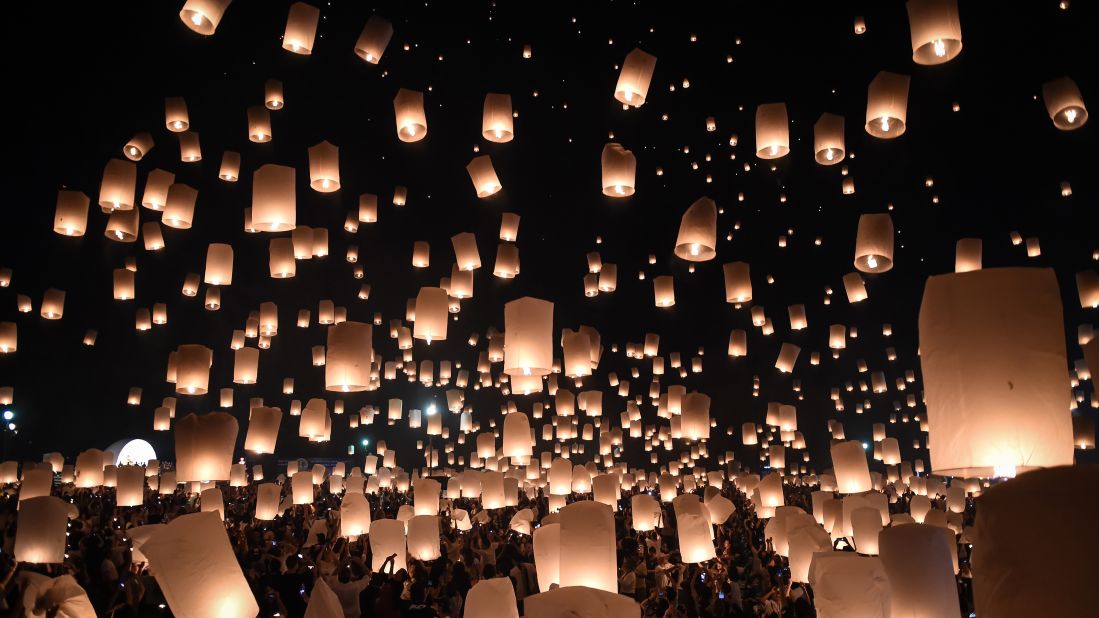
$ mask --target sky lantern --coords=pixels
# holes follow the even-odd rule
[[[249,141],[256,143],[265,143],[271,141],[272,135],[270,113],[267,107],[257,105],[248,107],[246,112],[248,129],[248,135]]]
[[[233,250],[231,245],[222,243],[210,243],[207,251],[204,283],[217,286],[226,286],[232,284],[233,268]]]
[[[504,372],[512,376],[542,376],[550,373],[552,366],[552,353],[553,303],[530,297],[525,297],[505,303],[505,326],[506,340],[504,360]]]
[[[283,109],[285,102],[283,87],[283,83],[279,80],[269,79],[265,81],[264,90],[264,104],[267,109],[274,110]]]
[[[957,0],[909,0],[906,5],[908,14],[914,62],[921,65],[934,65],[946,63],[958,55],[962,49],[962,35]]]
[[[370,369],[373,358],[372,343],[372,326],[361,322],[345,321],[328,327],[327,354],[324,362],[326,390],[340,392],[357,392],[367,390],[370,385]]]
[[[317,28],[320,17],[320,9],[304,2],[295,2],[290,8],[282,40],[282,48],[299,55],[311,55]]]
[[[484,101],[482,127],[482,135],[486,140],[497,143],[504,143],[512,141],[514,134],[512,104],[510,95],[506,94],[488,93]]]
[[[178,347],[175,353],[176,371],[176,393],[190,395],[205,395],[208,390],[210,368],[212,364],[212,350],[205,346],[193,344],[185,344]]]
[[[885,213],[878,214],[864,214],[859,217],[854,260],[855,268],[862,272],[873,273],[881,273],[891,270],[893,265],[894,231],[891,217]]]
[[[892,616],[952,616],[960,613],[958,594],[952,563],[951,546],[955,542],[953,533],[948,529],[930,525],[906,524],[883,529],[877,534],[880,557],[889,580]]]
[[[390,21],[377,15],[372,15],[367,21],[355,45],[355,54],[370,64],[378,64],[388,45],[394,33],[394,28]]]
[[[473,158],[466,168],[473,183],[478,198],[484,198],[493,195],[501,190],[502,186],[496,174],[489,155],[483,155]]]
[[[675,303],[674,284],[673,277],[669,275],[664,275],[653,278],[654,302],[657,307],[672,307]]]
[[[400,88],[394,100],[394,107],[398,137],[402,142],[416,142],[422,140],[427,135],[427,124],[422,92]]]
[[[617,593],[617,564],[615,556],[615,527],[612,509],[606,505],[592,501],[581,501],[564,506],[560,512],[560,586],[584,586]]]
[[[446,340],[448,320],[448,295],[444,289],[432,287],[422,287],[415,298],[416,315],[413,334],[413,338],[424,340],[430,345],[432,341]]]
[[[169,187],[165,206],[162,216],[162,224],[177,229],[189,229],[193,226],[195,206],[198,194],[197,190],[187,185],[180,183],[175,183]]]
[[[816,163],[827,166],[834,165],[845,159],[846,155],[844,133],[845,121],[843,116],[825,112],[820,117],[814,125],[814,150]]]
[[[239,152],[229,151],[224,151],[218,174],[219,178],[227,182],[236,182],[239,178],[241,160]]]
[[[1042,97],[1050,117],[1056,128],[1065,131],[1075,130],[1083,126],[1089,117],[1080,90],[1074,81],[1068,77],[1062,77],[1045,83],[1042,87]]]
[[[609,143],[604,146],[601,156],[602,184],[603,194],[610,197],[627,197],[634,194],[635,190],[636,166],[636,158],[632,151],[628,150],[616,143]]]
[[[167,97],[165,100],[165,123],[168,130],[175,133],[180,133],[188,130],[190,126],[189,117],[186,101],[181,97]]]
[[[625,106],[639,107],[645,104],[656,62],[656,57],[643,51],[638,47],[628,53],[623,63],[615,89],[615,98]]]
[[[215,412],[203,415],[190,414],[175,423],[175,447],[177,479],[181,482],[192,481],[212,481],[229,479],[234,447],[238,431],[237,421],[232,415],[222,412]]]
[[[131,161],[139,161],[154,147],[154,142],[152,136],[147,132],[139,132],[132,137],[123,147],[123,153],[125,157]]]
[[[757,106],[755,116],[756,156],[762,159],[776,159],[786,156],[790,151],[789,124],[785,102],[761,104]]]
[[[325,140],[308,149],[310,177],[310,186],[316,191],[323,193],[338,191],[340,187],[339,160],[339,148]]]
[[[65,558],[68,530],[68,519],[76,517],[76,507],[68,502],[55,496],[45,495],[20,500],[14,543],[14,559],[20,562],[35,564],[63,563]]]
[[[75,191],[60,190],[58,194],[55,210],[53,232],[65,236],[83,236],[86,230],[90,200],[85,194]]]
[[[244,450],[259,454],[271,454],[275,452],[275,446],[283,414],[281,410],[277,408],[259,406],[251,409],[247,432],[244,444]]]
[[[221,19],[232,0],[187,0],[179,14],[181,21],[190,29],[199,34],[207,36],[213,35],[216,30]]]
[[[886,139],[897,138],[905,132],[907,119],[907,105],[910,77],[881,70],[869,84],[866,114],[866,131],[875,137]]]
[[[129,210],[134,208],[135,200],[137,166],[133,162],[118,159],[110,159],[104,169],[100,187],[98,204],[104,212],[110,212],[118,210]]]
[[[295,168],[266,163],[253,172],[251,222],[253,227],[259,231],[276,232],[286,231],[295,229],[296,217]]]
[[[705,196],[695,201],[682,216],[674,253],[682,259],[693,262],[709,261],[716,256],[717,220],[717,206],[713,201]]]
[[[145,182],[144,191],[141,200],[141,205],[151,210],[162,211],[165,206],[169,187],[174,183],[175,174],[159,169],[154,169],[147,174]]]
[[[935,276],[927,280],[919,320],[920,353],[927,409],[928,443],[933,471],[937,474],[972,477],[1009,476],[1033,468],[1072,464],[1073,456],[1071,418],[1067,410],[1069,388],[1060,291],[1052,269],[1004,268]]]
[[[955,269],[955,273],[961,273],[980,270],[982,266],[982,240],[979,238],[964,238],[958,240],[956,244]]]

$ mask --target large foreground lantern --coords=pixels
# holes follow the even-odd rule
[[[695,201],[682,216],[674,253],[682,259],[694,262],[708,261],[716,257],[717,219],[717,207],[713,200],[703,197]]]
[[[439,518],[437,514],[429,515],[414,515],[408,522],[407,547],[409,555],[414,559],[427,562],[440,558],[440,533]]]
[[[890,582],[881,560],[875,557],[863,557],[851,552],[820,552],[814,554],[809,570],[809,582],[813,590],[818,618],[889,618],[891,614]]]
[[[840,493],[850,494],[866,492],[872,489],[872,482],[864,448],[858,441],[852,440],[831,445],[831,454],[837,486]]]
[[[394,100],[394,107],[398,137],[402,142],[414,142],[422,140],[427,135],[427,125],[422,92],[400,88]]]
[[[891,217],[883,212],[876,214],[864,214],[859,217],[855,251],[854,265],[859,271],[869,273],[881,273],[891,270],[893,265],[894,235],[894,227]]]
[[[308,55],[312,53],[317,28],[320,17],[320,9],[304,2],[295,2],[290,7],[282,43],[282,48],[297,54]]]
[[[584,586],[617,593],[617,567],[614,517],[611,508],[604,504],[592,501],[582,501],[567,505],[560,510],[560,586]]]
[[[223,524],[218,515],[210,511],[179,516],[147,539],[140,549],[147,558],[158,584],[173,613],[178,616],[216,616],[220,618],[249,618],[258,614],[259,608],[234,554]]]
[[[1095,577],[1095,559],[1099,552],[1099,538],[1093,529],[1099,510],[1099,502],[1094,491],[1083,489],[1099,487],[1099,470],[1095,466],[1077,465],[1028,472],[984,491],[977,501],[977,516],[972,532],[973,593],[977,614],[983,616],[1085,616],[1094,614],[1094,594],[1050,594],[1051,590],[1082,591],[1092,589]]]
[[[181,21],[189,28],[195,32],[208,36],[214,34],[223,15],[232,0],[187,0],[179,13]]]
[[[14,560],[33,564],[52,563],[59,564],[65,562],[66,544],[68,535],[67,526],[68,518],[76,516],[75,507],[71,504],[54,496],[46,495],[20,500],[14,546]]]
[[[926,393],[929,450],[934,473],[970,477],[1009,476],[1032,468],[1071,464],[1073,460],[1072,420],[1068,412],[1069,390],[1061,301],[1056,276],[1051,269],[1004,268],[935,276],[927,280],[919,318],[921,364]]]
[[[556,589],[526,597],[524,601],[524,618],[558,618],[566,616],[589,618],[641,618],[641,606],[631,597],[585,586],[571,586]]]
[[[422,287],[417,294],[415,301],[415,318],[413,335],[415,339],[425,340],[429,345],[432,341],[446,340],[447,336],[448,313],[449,301],[447,292],[441,288],[431,287]]]
[[[881,70],[869,84],[866,114],[866,131],[875,137],[886,139],[898,137],[904,133],[907,127],[907,105],[910,77]]]
[[[511,376],[542,376],[550,373],[553,366],[553,348],[552,339],[553,317],[553,303],[530,297],[525,297],[505,303],[505,327],[504,372]]]
[[[716,558],[712,536],[710,516],[706,506],[699,501],[698,497],[691,494],[685,494],[673,500],[673,507],[675,512],[679,546],[683,561],[691,563],[700,563]]]
[[[355,45],[355,53],[369,64],[378,64],[394,33],[394,28],[390,21],[377,15],[372,15],[367,21]]]
[[[880,557],[890,583],[892,615],[916,618],[931,618],[960,615],[959,601],[954,572],[951,546],[955,541],[953,532],[946,528],[921,524],[905,524],[884,529],[878,535]]]
[[[215,412],[200,416],[191,413],[175,423],[175,439],[176,473],[178,482],[229,480],[233,454],[238,431],[238,423],[232,415],[222,412]]]
[[[371,522],[369,533],[370,548],[372,555],[371,569],[378,573],[389,555],[397,554],[392,566],[392,574],[407,568],[407,552],[405,528],[405,523],[395,519],[379,519]]]
[[[468,618],[519,618],[514,587],[508,578],[500,577],[499,578],[483,579],[473,586],[467,594],[464,605],[464,615]]]
[[[1065,131],[1075,130],[1083,126],[1089,117],[1080,90],[1074,81],[1068,77],[1062,77],[1042,84],[1042,96],[1048,112],[1056,128]]]
[[[632,151],[628,150],[616,143],[609,143],[604,146],[601,156],[602,184],[602,191],[604,195],[612,197],[627,197],[634,194],[635,190],[636,166],[636,158]]]
[[[560,584],[561,548],[561,523],[544,523],[533,531],[532,540],[539,589],[544,592],[550,590],[551,584]]]
[[[373,359],[372,342],[372,325],[353,321],[344,321],[329,327],[328,334],[327,355],[325,359],[325,377],[326,391],[357,392],[367,390],[370,384],[370,370]]]
[[[645,103],[657,58],[639,48],[635,48],[627,54],[622,66],[618,81],[615,88],[615,99],[624,105],[639,107]]]
[[[760,104],[756,109],[755,122],[756,146],[756,156],[762,159],[777,159],[786,155],[790,152],[789,122],[785,103],[779,103]]]
[[[244,449],[257,454],[271,454],[275,452],[275,447],[282,418],[282,411],[278,408],[260,406],[251,409],[247,432],[244,444]]]
[[[922,65],[935,65],[947,62],[959,54],[962,48],[962,35],[957,0],[908,0],[907,5],[913,54],[913,61]]]

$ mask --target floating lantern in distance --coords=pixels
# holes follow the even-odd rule
[[[273,79],[268,79],[265,83],[265,97],[264,99],[266,108],[272,110],[282,109],[285,104],[283,89],[283,85],[281,81]]]
[[[908,0],[907,5],[913,54],[913,61],[922,65],[933,65],[942,64],[949,61],[959,54],[962,49],[962,36],[957,0]]]
[[[517,236],[520,220],[520,216],[514,213],[504,212],[501,216],[501,224],[500,228],[499,239],[508,242],[516,242]]]
[[[416,142],[425,138],[427,133],[427,125],[422,92],[400,88],[394,100],[394,107],[398,137],[402,142]]]
[[[670,307],[675,304],[674,283],[672,276],[668,275],[664,275],[653,278],[655,306],[660,307]]]
[[[152,136],[147,132],[139,132],[126,143],[123,148],[123,153],[126,158],[132,161],[139,161],[153,148],[154,144]]]
[[[891,270],[893,263],[894,228],[891,218],[887,213],[879,214],[862,214],[859,219],[856,242],[854,265],[860,271],[870,273],[881,273]]]
[[[263,164],[253,174],[251,220],[252,226],[259,231],[278,232],[296,229],[296,221],[295,168],[272,164]]]
[[[639,107],[645,103],[648,91],[656,64],[656,57],[643,51],[638,47],[628,53],[623,63],[615,89],[615,99],[627,106]]]
[[[829,113],[823,113],[814,125],[814,149],[816,162],[822,165],[828,166],[837,164],[845,158],[845,140],[844,136],[845,120],[843,116]]]
[[[187,0],[179,14],[181,20],[188,28],[197,33],[208,36],[214,34],[225,11],[232,0]]]
[[[424,340],[430,345],[434,341],[445,340],[447,333],[447,325],[449,321],[448,308],[448,296],[446,291],[440,288],[432,287],[422,287],[417,294],[415,301],[416,318],[414,324],[413,338]]]
[[[614,521],[612,510],[606,505],[591,500],[571,503],[560,510],[560,586],[584,586],[617,593]]]
[[[1083,126],[1089,117],[1080,90],[1074,81],[1068,77],[1062,77],[1042,84],[1042,97],[1050,117],[1056,128],[1065,131],[1075,130]]]
[[[280,409],[260,406],[251,409],[247,432],[244,444],[244,450],[258,454],[269,454],[274,453],[279,428],[283,415]]]
[[[90,200],[85,194],[77,191],[60,190],[58,194],[55,210],[53,231],[64,236],[83,236],[86,230]]]
[[[179,134],[180,154],[181,161],[191,163],[201,161],[202,157],[199,134],[192,131],[188,131]]]
[[[490,196],[501,190],[502,186],[496,174],[489,155],[482,155],[471,160],[466,169],[470,176],[475,188],[478,198],[484,198]]]
[[[1099,308],[1099,277],[1094,270],[1083,270],[1076,273],[1075,277],[1081,308],[1088,309],[1092,309]],[[1099,374],[1099,366],[1095,371]]]
[[[897,138],[906,131],[907,105],[910,77],[881,70],[869,84],[866,114],[866,131],[875,137],[886,139]]]
[[[308,149],[310,176],[310,185],[316,192],[327,193],[337,191],[340,187],[339,160],[339,148],[326,141],[323,141]]]
[[[957,241],[956,246],[955,273],[959,273],[969,272],[982,269],[982,240],[978,238],[964,238]]]
[[[63,316],[66,291],[50,288],[44,292],[40,310],[41,317],[51,320],[60,320]]]
[[[693,262],[709,261],[716,256],[717,220],[717,207],[713,200],[703,197],[695,201],[682,216],[674,253],[682,259]]]
[[[1056,277],[1051,269],[1004,268],[935,276],[927,280],[919,316],[920,354],[926,393],[927,417],[932,468],[936,474],[972,477],[1010,476],[1032,468],[1072,464],[1073,456],[1071,417],[1065,410],[1068,390],[1062,307]]]
[[[489,141],[497,143],[505,143],[511,141],[514,135],[512,102],[509,94],[487,93],[484,103],[482,127],[482,136]]]
[[[377,15],[372,15],[367,21],[355,45],[355,54],[370,64],[378,64],[388,45],[394,32],[393,24],[388,20]]]
[[[636,166],[636,158],[632,152],[615,143],[609,143],[604,146],[601,154],[602,186],[603,194],[610,197],[627,197],[634,194],[635,190]]]
[[[762,159],[777,159],[785,156],[790,152],[789,125],[786,104],[780,103],[760,104],[756,110],[755,120],[756,142],[756,156]]]
[[[218,176],[222,180],[229,182],[236,182],[239,178],[240,164],[241,160],[240,153],[232,151],[224,151]]]
[[[246,110],[249,141],[256,143],[263,143],[271,141],[272,137],[270,114],[267,107],[258,105],[251,106]]]
[[[860,302],[868,298],[868,295],[863,281],[860,275],[856,272],[845,274],[842,280],[849,303],[853,303]]]
[[[306,55],[311,55],[321,10],[304,2],[295,2],[290,8],[283,37],[282,48],[297,54]]]
[[[181,97],[167,97],[165,100],[165,120],[167,129],[172,132],[179,133],[186,131],[190,127],[188,112],[185,100]]]

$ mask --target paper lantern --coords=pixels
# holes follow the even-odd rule
[[[1068,389],[1060,294],[1053,270],[1010,268],[929,277],[920,311],[920,351],[926,394],[929,441],[934,473],[955,476],[1011,476],[1018,471],[1073,462],[1071,420],[1065,409]]]
[[[893,265],[894,231],[891,217],[886,213],[879,214],[862,214],[859,219],[856,242],[854,263],[857,270],[868,273],[880,273],[890,271]]]
[[[221,19],[231,0],[187,0],[179,14],[181,21],[194,32],[208,36],[214,33]]]
[[[240,165],[241,158],[239,152],[229,151],[225,151],[223,155],[220,168],[219,167],[218,177],[223,180],[229,182],[235,182],[239,179]]]
[[[797,358],[800,353],[800,347],[788,342],[784,342],[781,346],[780,351],[775,363],[775,367],[781,372],[786,373],[792,372],[796,362]]]
[[[682,217],[674,253],[682,259],[694,262],[708,261],[716,257],[717,215],[717,208],[713,200],[704,197],[695,201]]]
[[[369,538],[372,557],[371,569],[379,573],[388,555],[396,554],[392,569],[392,574],[407,568],[406,561],[406,539],[404,522],[393,519],[382,519],[371,522]]]
[[[845,274],[842,280],[849,303],[853,303],[860,302],[868,298],[864,282],[857,272]]]
[[[526,597],[524,601],[525,618],[557,618],[563,616],[574,616],[588,618],[641,618],[641,609],[637,602],[628,596],[582,586],[570,586],[556,589]]]
[[[961,615],[952,562],[950,545],[954,543],[953,533],[942,527],[915,524],[906,524],[883,529],[878,536],[880,557],[890,583],[892,616],[909,616],[916,618]]]
[[[10,386],[0,387],[0,405],[11,405],[13,402],[13,395],[14,389]],[[0,352],[6,352],[4,341],[4,336],[0,334]],[[10,324],[15,325],[12,323],[0,323],[0,333],[4,329],[3,325]]]
[[[228,480],[238,429],[237,421],[232,415],[222,412],[215,412],[200,416],[191,414],[176,422],[175,431],[176,473],[179,482]]]
[[[272,483],[261,483],[256,486],[256,495],[255,518],[262,521],[269,521],[274,519],[279,513],[279,504],[281,491],[279,485]]]
[[[500,240],[508,242],[516,242],[517,236],[520,220],[520,216],[514,213],[504,212],[501,216],[501,223],[499,237]]]
[[[913,54],[913,61],[921,65],[935,65],[947,62],[959,54],[962,48],[961,26],[956,0],[908,0],[907,5]]]
[[[785,505],[782,487],[782,475],[781,470],[771,472],[760,481],[758,487],[761,504],[760,506],[773,508]]]
[[[510,94],[487,93],[484,103],[482,129],[482,135],[486,140],[497,143],[505,143],[511,141],[514,135],[512,106]]]
[[[55,213],[53,231],[64,236],[83,236],[86,230],[90,199],[81,192],[62,190],[58,192]]]
[[[440,558],[440,529],[438,515],[415,515],[408,522],[407,548],[410,556],[414,559],[427,562]]]
[[[247,117],[248,133],[249,141],[256,143],[265,143],[271,141],[272,134],[270,114],[267,107],[255,105],[248,108],[246,113]]]
[[[314,500],[314,480],[312,474],[300,471],[291,477],[291,485],[293,504],[297,505],[312,504]]]
[[[144,467],[136,466],[119,466],[116,471],[116,506],[141,506],[144,500],[145,472]]]
[[[1094,270],[1084,270],[1076,273],[1075,277],[1081,308],[1099,308],[1099,277]]]
[[[367,390],[370,385],[370,367],[373,360],[372,341],[372,325],[360,322],[346,321],[328,327],[327,356],[325,362],[325,378],[326,390],[344,392],[358,392]]]
[[[247,432],[244,444],[244,449],[257,454],[269,454],[274,453],[275,446],[282,417],[281,409],[260,406],[251,409]]]
[[[828,166],[837,164],[845,158],[845,140],[844,135],[845,121],[843,116],[825,112],[814,125],[814,147],[815,159],[817,163]]]
[[[440,288],[424,287],[419,290],[415,301],[416,313],[413,335],[415,339],[425,340],[429,345],[433,341],[445,340],[447,333],[447,325],[449,321],[448,308],[449,303],[447,292]]]
[[[162,217],[163,224],[176,229],[190,229],[193,223],[195,206],[198,194],[196,190],[189,186],[179,183],[175,183],[169,187],[164,211]]]
[[[503,441],[502,452],[503,456],[513,458],[528,458],[532,456],[533,444],[529,421],[525,414],[518,412],[514,412],[504,416]]]
[[[175,380],[177,393],[191,395],[203,395],[208,392],[209,372],[212,362],[212,350],[204,346],[191,344],[180,345],[175,354],[176,370],[176,376]]]
[[[639,107],[645,103],[656,63],[656,57],[643,51],[638,47],[628,53],[623,63],[615,89],[615,99],[627,106]]]
[[[505,322],[506,342],[504,358],[504,372],[511,376],[540,376],[549,374],[553,365],[552,351],[553,302],[527,297],[505,303]]]
[[[976,612],[982,616],[1017,615],[1086,616],[1095,612],[1088,594],[1050,594],[1050,590],[1088,590],[1094,578],[1094,558],[1099,548],[1099,540],[1090,530],[1099,511],[1099,505],[1093,492],[1080,490],[1099,485],[1099,471],[1093,466],[1076,465],[1029,472],[984,491],[977,501],[977,517],[972,530],[966,529],[972,543],[973,594]],[[1050,569],[1050,559],[1058,566]]]
[[[702,393],[692,392],[687,395],[683,402],[681,420],[681,430],[683,439],[694,441],[699,440],[707,440],[710,436],[710,397]]]
[[[250,617],[259,614],[259,609],[234,554],[223,524],[214,513],[196,513],[177,517],[146,540],[141,549],[148,559],[152,571],[171,611],[178,616],[217,616],[225,618]]]
[[[980,270],[982,266],[982,240],[978,238],[964,238],[957,241],[956,246],[955,272],[960,273]]]
[[[851,525],[854,544],[860,554],[869,555],[878,555],[878,537],[882,527],[881,516],[877,509],[869,507],[861,507],[854,510],[851,515]]]
[[[205,272],[204,283],[217,286],[226,285],[231,285],[233,270],[233,249],[231,245],[222,243],[211,243],[208,247]]]
[[[179,133],[186,131],[190,126],[188,112],[185,100],[181,97],[167,97],[165,100],[165,119],[166,127],[170,132]]]
[[[672,276],[668,275],[655,277],[653,280],[654,292],[654,301],[657,307],[669,307],[675,305],[674,284]]]
[[[67,522],[70,517],[76,518],[75,506],[57,497],[47,495],[20,500],[14,544],[14,557],[16,561],[36,564],[64,562],[67,539]]]
[[[626,149],[616,143],[609,143],[604,146],[601,156],[602,182],[602,191],[604,195],[611,197],[627,197],[634,194],[635,190],[636,166],[636,158],[632,151]]]
[[[318,23],[320,16],[320,9],[303,2],[295,2],[290,8],[283,36],[282,48],[297,54],[311,55]]]
[[[277,232],[295,229],[296,217],[295,168],[266,163],[255,170],[253,174],[253,185],[251,219],[252,226],[259,231]]]
[[[756,156],[762,159],[775,159],[783,157],[789,153],[789,123],[785,103],[769,103],[759,105],[756,110],[755,121],[756,143]]]
[[[272,110],[282,109],[285,103],[283,88],[283,82],[273,79],[269,79],[265,81],[264,90],[264,100],[266,108]]]
[[[881,560],[874,557],[863,557],[851,552],[828,552],[813,553],[808,579],[814,593],[814,603],[818,618],[888,618],[891,614],[890,582]]]
[[[539,589],[547,592],[553,584],[560,584],[561,554],[561,523],[547,523],[543,521],[542,525],[534,530],[532,535],[534,559]]]
[[[110,159],[104,169],[100,187],[98,204],[104,212],[110,212],[118,210],[130,210],[134,208],[135,201],[136,181],[137,168],[134,162],[117,159]]]
[[[394,30],[391,22],[377,15],[372,15],[367,21],[355,45],[355,54],[370,64],[378,64],[393,35]]]
[[[697,496],[686,494],[677,498],[672,502],[675,512],[677,533],[682,560],[686,563],[700,563],[716,558],[712,536],[710,516],[705,506],[698,500]]]
[[[1074,130],[1083,126],[1087,122],[1088,114],[1080,90],[1074,81],[1068,77],[1062,77],[1042,84],[1042,96],[1048,112],[1056,128],[1065,131]]]
[[[476,243],[476,238],[474,234],[467,232],[456,234],[451,238],[455,256],[456,264],[461,271],[471,271],[481,268],[481,263]]]
[[[617,566],[615,550],[614,518],[611,508],[598,502],[582,501],[565,506],[560,511],[560,586],[585,586],[611,592],[617,592]]]
[[[870,490],[872,486],[866,455],[861,443],[853,440],[849,441],[836,443],[831,446],[831,455],[839,492],[849,494],[866,492]]]
[[[896,138],[905,133],[907,117],[907,102],[910,77],[881,70],[869,84],[865,126],[866,131],[875,137],[886,139]]]
[[[327,193],[337,191],[340,187],[339,160],[339,148],[325,140],[308,149],[310,177],[310,185],[316,192]]]
[[[192,131],[179,133],[180,155],[181,161],[191,163],[201,161],[202,157],[199,134]]]
[[[463,609],[465,618],[519,618],[518,610],[514,588],[510,579],[505,577],[478,580],[466,595]]]
[[[16,352],[18,348],[17,341],[17,324],[14,322],[0,322],[0,353],[8,354]]]
[[[292,240],[283,236],[278,238],[272,238],[269,245],[269,271],[272,278],[293,278],[296,274],[296,262],[293,254],[294,250]]]
[[[492,195],[501,190],[502,186],[498,178],[494,169],[489,155],[483,155],[473,158],[466,167],[475,189],[478,198],[484,198]]]
[[[422,92],[409,90],[401,88],[394,99],[394,107],[398,138],[404,142],[415,142],[424,139],[427,133],[427,125]]]

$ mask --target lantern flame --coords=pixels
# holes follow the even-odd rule
[[[946,47],[945,42],[941,39],[937,39],[933,41],[933,51],[937,57],[944,57],[946,54]]]
[[[197,26],[201,26],[205,17],[199,12],[193,12],[191,18],[192,23]]]
[[[1065,111],[1065,118],[1067,122],[1071,124],[1074,123],[1077,117],[1077,111],[1074,109],[1069,109]]]

